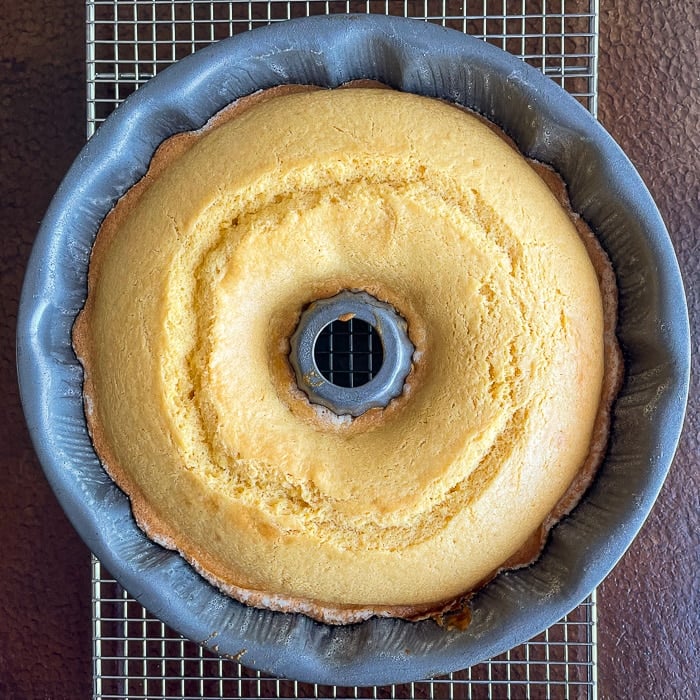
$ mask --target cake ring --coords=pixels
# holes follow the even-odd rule
[[[238,600],[256,606],[303,613],[329,624],[355,622],[376,615],[418,619],[460,609],[468,595],[503,569],[525,565],[538,555],[548,529],[577,502],[601,460],[607,439],[610,406],[619,384],[620,363],[615,336],[615,282],[608,260],[586,225],[569,209],[561,181],[550,170],[526,160],[507,139],[478,116],[442,101],[367,85],[328,90],[294,87],[271,89],[238,101],[197,131],[172,137],[158,150],[146,176],[125,195],[103,223],[91,254],[87,303],[73,330],[74,347],[85,369],[85,407],[92,439],[105,468],[130,498],[135,519],[154,541],[179,551],[207,579]],[[344,393],[317,371],[312,349],[323,326],[358,315],[380,334],[386,380]]]

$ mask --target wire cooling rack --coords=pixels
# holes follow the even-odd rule
[[[376,13],[406,16],[433,22],[475,35],[520,57],[543,72],[581,101],[596,116],[597,109],[598,0],[352,0],[237,0],[224,2],[183,0],[87,0],[87,117],[88,135],[131,93],[160,70],[183,57],[220,39],[260,26],[294,17],[345,12]]]
[[[362,12],[409,16],[467,32],[523,58],[570,92],[594,115],[597,111],[598,4],[597,0],[271,0],[231,1],[157,0],[88,0],[86,4],[87,94],[87,137],[131,93],[163,68],[212,42],[259,26],[294,17],[345,12]],[[149,614],[93,558],[92,575],[94,694],[95,699],[186,698],[208,699],[239,698],[405,698],[445,699],[558,698],[595,700],[597,696],[596,619],[595,593],[565,618],[531,641],[487,662],[442,678],[396,686],[361,688],[319,686],[266,677],[232,660],[221,658],[184,639]]]
[[[193,698],[207,700],[228,698],[275,699],[309,698],[350,699],[498,700],[504,698],[591,700],[597,699],[596,616],[595,593],[563,619],[530,641],[486,662],[446,676],[419,682],[387,686],[344,687],[309,684],[270,677],[244,667],[234,660],[222,658],[183,638],[152,616],[106,573],[97,559],[93,559],[94,695],[98,700],[116,699]]]

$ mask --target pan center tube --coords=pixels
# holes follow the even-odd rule
[[[405,381],[411,369],[414,347],[408,336],[406,321],[391,305],[380,301],[366,292],[343,291],[333,297],[312,302],[303,312],[291,340],[290,359],[298,385],[312,403],[324,406],[338,415],[360,416],[371,408],[383,408],[402,393]]]

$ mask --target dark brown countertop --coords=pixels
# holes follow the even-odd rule
[[[28,3],[0,0],[0,110],[3,246],[0,266],[2,291],[0,378],[4,397],[0,423],[0,699],[37,698],[68,699],[89,697],[92,691],[89,553],[73,530],[46,483],[32,449],[19,404],[14,355],[16,314],[23,272],[38,225],[59,182],[84,142],[84,3],[80,0],[38,0]],[[647,183],[668,226],[684,274],[693,330],[694,372],[686,426],[672,470],[649,521],[625,557],[599,589],[599,694],[601,698],[700,698],[700,537],[698,523],[700,491],[700,396],[697,352],[700,322],[700,237],[697,230],[700,217],[700,100],[697,78],[700,49],[700,5],[694,2],[601,0],[600,119],[627,153]]]

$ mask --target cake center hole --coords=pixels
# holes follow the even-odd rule
[[[377,375],[384,361],[383,347],[380,336],[372,325],[358,318],[351,318],[347,320],[336,319],[324,327],[319,334],[314,345],[314,360],[319,371],[326,380],[337,386],[349,388],[358,387],[368,383]]]

